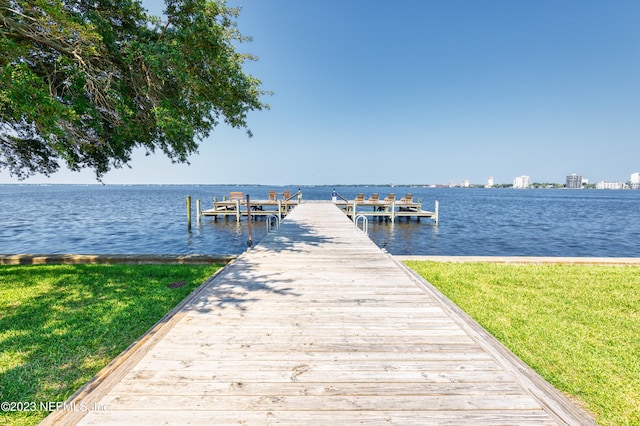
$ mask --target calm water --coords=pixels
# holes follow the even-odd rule
[[[419,222],[400,219],[394,224],[370,220],[369,235],[377,243],[396,255],[475,255],[640,257],[640,191],[477,189],[442,189],[406,187],[337,187],[338,193],[350,199],[362,191],[367,196],[377,191],[382,197],[392,191],[399,197],[408,192],[423,200],[423,209],[432,210],[436,199],[440,201],[440,224],[436,226],[428,218]],[[204,186],[0,185],[0,254],[32,253],[141,254],[238,254],[246,249],[247,227],[245,219],[238,225],[234,220],[204,218],[199,226],[195,220],[195,198],[201,198],[203,209],[210,207],[214,196],[220,199],[231,191],[243,191],[254,199],[265,199],[270,189],[296,191],[298,187],[236,186]],[[330,199],[332,187],[301,187],[304,199]],[[186,195],[194,200],[194,219],[192,231],[186,229]],[[254,241],[259,242],[266,232],[264,221],[258,221],[254,226]]]

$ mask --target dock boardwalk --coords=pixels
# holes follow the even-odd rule
[[[286,217],[277,233],[270,234],[207,283],[173,317],[114,362],[114,366],[78,392],[70,402],[90,409],[53,412],[43,423],[94,425],[228,424],[351,425],[355,423],[417,425],[442,424],[545,424],[595,424],[590,418],[521,363],[442,296],[369,240],[333,203],[301,203]]]

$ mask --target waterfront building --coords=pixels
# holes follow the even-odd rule
[[[573,189],[582,189],[582,185],[583,181],[582,176],[576,174],[572,174],[572,175],[566,177],[566,188]]]
[[[632,189],[640,189],[640,173],[632,173],[630,178],[631,188]]]
[[[463,181],[461,185],[464,188],[469,188],[470,186],[470,181],[466,179],[464,180]]]
[[[513,183],[513,187],[516,188],[528,188],[530,185],[530,176],[526,176],[522,175],[524,176],[519,176],[514,179]]]
[[[601,182],[596,183],[596,189],[605,189],[616,190],[620,190],[624,189],[624,183],[618,182],[601,181]]]
[[[487,181],[487,185],[486,183],[485,188],[492,188],[494,185],[494,177],[492,176],[490,176]]]

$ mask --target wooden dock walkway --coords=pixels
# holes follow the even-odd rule
[[[419,425],[442,424],[504,425],[595,424],[588,416],[528,368],[430,286],[391,257],[360,232],[335,204],[318,202],[297,205],[278,229],[204,285],[177,313],[158,326],[75,395],[68,406],[86,408],[54,411],[42,424],[120,425],[209,424],[260,424],[321,425],[384,424]]]

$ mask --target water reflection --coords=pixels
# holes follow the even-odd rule
[[[438,226],[428,219],[422,219],[418,222],[416,219],[396,218],[395,222],[384,220],[373,220],[369,222],[369,237],[379,246],[394,254],[403,255],[412,254],[425,246],[437,246]]]
[[[200,223],[193,227],[188,239],[188,248],[195,250],[204,246],[213,246],[218,247],[221,251],[215,253],[236,254],[240,253],[246,249],[249,236],[248,222],[245,217],[238,223],[235,217],[220,217],[216,220],[211,217],[203,217]],[[252,219],[252,236],[254,244],[260,241],[266,234],[266,219],[261,217]]]

